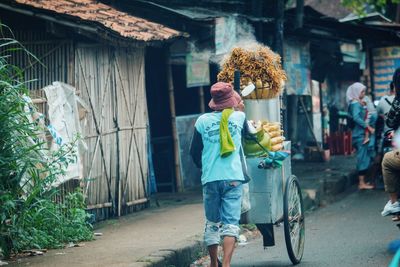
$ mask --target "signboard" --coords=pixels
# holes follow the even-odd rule
[[[374,94],[376,99],[378,100],[388,92],[389,84],[392,80],[393,74],[396,68],[400,67],[400,46],[389,47],[379,48],[373,49],[373,70]]]
[[[344,62],[355,63],[360,63],[362,58],[361,53],[357,44],[347,43],[341,43],[340,46],[341,53],[343,54],[343,60]]]
[[[311,95],[310,84],[310,68],[309,70],[310,63],[309,42],[290,41],[284,43],[284,68],[286,72],[288,78],[286,83],[287,95]]]
[[[187,80],[186,85],[188,87],[194,87],[210,85],[210,81],[209,60],[209,55],[192,53],[186,56],[186,76]]]
[[[233,17],[220,17],[222,18],[217,18],[215,21],[215,54],[217,55],[227,54],[236,42],[236,19]]]

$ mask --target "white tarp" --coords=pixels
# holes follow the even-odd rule
[[[79,114],[77,102],[78,98],[75,94],[75,88],[67,84],[60,82],[53,82],[53,84],[44,88],[46,95],[49,109],[48,112],[48,116],[50,124],[48,128],[53,136],[54,141],[49,149],[53,150],[56,149],[61,145],[74,141],[81,132],[79,120]],[[82,150],[85,146],[81,139],[76,143],[77,155],[76,162],[70,163],[65,175],[58,178],[54,185],[56,186],[71,179],[78,179],[82,178],[81,154]]]
[[[236,38],[236,19],[233,17],[219,17],[221,18],[216,18],[215,23],[215,53],[216,55],[220,55],[228,53],[237,41]]]

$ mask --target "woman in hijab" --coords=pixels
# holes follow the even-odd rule
[[[356,150],[357,164],[357,168],[359,180],[359,184],[358,186],[359,190],[363,190],[374,189],[373,185],[368,184],[365,182],[365,178],[372,159],[369,152],[368,153],[369,143],[365,141],[366,131],[368,131],[372,134],[376,130],[367,123],[369,122],[365,120],[366,116],[366,109],[362,101],[365,95],[366,86],[361,83],[357,82],[348,87],[346,94],[347,102],[349,106],[349,112],[354,122],[354,127],[352,131],[352,142],[353,146]]]

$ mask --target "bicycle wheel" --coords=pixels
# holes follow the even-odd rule
[[[288,254],[291,261],[294,265],[299,264],[302,258],[304,249],[305,233],[303,202],[302,198],[301,191],[298,180],[293,174],[286,182],[285,188],[284,199],[284,228],[285,240]]]

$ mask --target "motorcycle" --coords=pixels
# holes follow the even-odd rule
[[[393,150],[393,145],[394,131],[393,129],[389,129],[384,133],[382,145],[382,149],[381,154],[382,152],[382,157],[388,152]]]
[[[382,149],[381,154],[382,152],[382,159],[384,155],[389,152],[392,151],[395,146],[394,142],[395,136],[395,131],[392,129],[390,129],[386,131],[383,136]],[[394,213],[396,214],[391,214],[392,216],[392,220],[395,222],[400,222],[400,213]],[[395,224],[400,228],[400,223]]]

